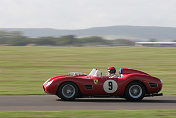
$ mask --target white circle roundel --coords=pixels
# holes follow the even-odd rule
[[[104,83],[103,87],[105,92],[109,93],[113,93],[117,90],[118,86],[116,82],[113,80],[106,80]]]

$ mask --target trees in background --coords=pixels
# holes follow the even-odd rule
[[[130,46],[134,46],[135,44],[136,43],[130,40],[124,39],[117,39],[112,41],[113,43],[114,44],[120,46],[128,46],[126,45]]]
[[[28,40],[28,38],[24,36],[23,35],[21,32],[17,31],[6,32],[4,31],[0,31],[0,44],[6,44],[18,46],[23,46],[28,44],[29,42],[30,44],[30,40]]]
[[[96,36],[80,37],[81,38],[76,37],[73,35],[69,35],[58,37],[45,37],[33,38],[25,37],[21,32],[17,31],[13,31],[9,32],[5,31],[0,31],[0,44],[6,44],[14,46],[19,46],[32,45],[57,46],[99,46],[105,45],[110,46],[131,46],[135,45],[135,42],[129,40],[123,39],[110,40],[106,40],[101,37]]]

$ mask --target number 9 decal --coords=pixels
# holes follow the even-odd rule
[[[103,87],[105,92],[109,93],[113,93],[117,90],[118,86],[116,82],[113,80],[106,80],[104,83]]]

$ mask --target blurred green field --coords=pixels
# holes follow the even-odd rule
[[[42,88],[42,84],[49,78],[56,75],[62,74],[66,74],[70,72],[77,72],[89,73],[92,68],[97,68],[105,72],[108,66],[114,66],[118,69],[121,67],[125,67],[137,69],[141,70],[159,78],[163,79],[163,88],[162,92],[165,94],[176,94],[176,48],[168,47],[169,48],[163,47],[164,48],[158,47],[22,47],[9,46],[5,47],[0,47],[0,94],[44,94]]]
[[[61,111],[43,112],[34,112],[30,111],[24,112],[25,111],[19,112],[0,112],[0,117],[5,118],[23,118],[21,117],[30,118],[52,118],[50,117],[59,118],[149,118],[147,117],[154,118],[175,118],[176,114],[176,110],[127,110],[109,111],[100,111],[94,110],[96,111]]]

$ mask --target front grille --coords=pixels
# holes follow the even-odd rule
[[[150,87],[152,88],[157,87],[157,84],[155,83],[149,83]]]
[[[43,89],[45,92],[45,87],[43,85]]]

